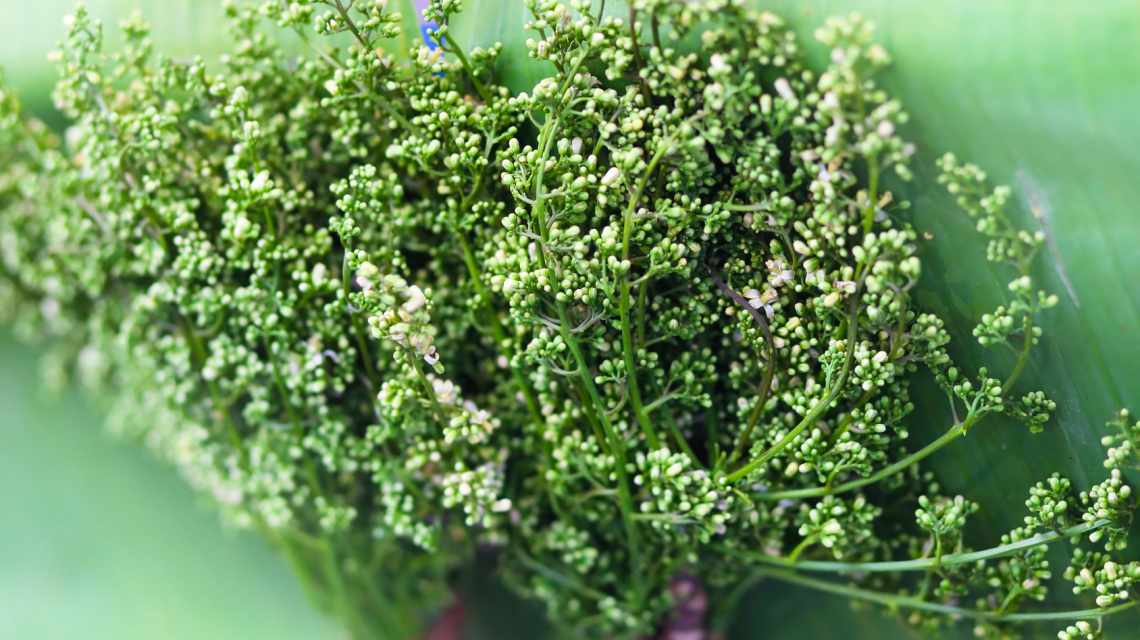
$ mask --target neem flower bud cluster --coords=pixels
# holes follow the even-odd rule
[[[826,68],[813,69],[782,19],[735,0],[635,0],[620,19],[585,0],[526,0],[530,53],[549,73],[526,93],[511,93],[495,75],[498,48],[467,48],[448,33],[456,0],[430,2],[431,45],[400,51],[401,19],[383,0],[269,1],[228,6],[233,48],[217,62],[165,58],[138,19],[124,22],[125,47],[106,53],[100,26],[81,9],[68,20],[55,103],[73,122],[61,140],[22,113],[10,92],[0,94],[0,308],[25,332],[53,337],[55,369],[104,386],[117,428],[140,434],[239,523],[258,529],[286,553],[314,598],[358,638],[411,638],[450,597],[449,578],[484,555],[521,595],[544,602],[552,623],[569,637],[628,638],[664,633],[683,583],[708,593],[709,624],[729,619],[739,590],[758,579],[784,581],[888,606],[924,630],[967,618],[981,637],[1006,637],[1025,621],[1056,620],[1064,639],[1099,637],[1103,616],[1135,605],[1140,563],[1122,556],[1136,500],[1121,471],[1135,469],[1140,426],[1124,412],[1109,424],[1105,478],[1083,491],[1057,474],[1028,489],[1024,524],[982,550],[967,549],[961,531],[978,504],[944,492],[919,463],[1004,413],[1039,431],[1048,422],[1054,403],[1018,380],[1040,333],[1038,315],[1058,302],[1029,275],[1044,235],[1015,226],[1006,212],[1009,189],[988,187],[983,171],[947,155],[940,161],[941,181],[976,222],[989,260],[1007,267],[1010,297],[974,329],[978,341],[1015,351],[1008,371],[967,371],[950,360],[945,324],[911,297],[923,268],[906,206],[883,187],[887,173],[909,180],[913,146],[899,137],[907,112],[874,82],[889,59],[858,15],[829,21],[815,34],[832,52]],[[957,418],[929,445],[910,439],[907,424],[928,419],[910,397],[911,382],[922,370],[933,375]],[[1063,572],[1090,608],[1064,611],[1048,604],[1050,577]],[[1054,541],[1071,548],[1069,568],[1051,568],[1046,551]]]

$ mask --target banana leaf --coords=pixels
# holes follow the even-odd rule
[[[201,501],[181,479],[135,444],[107,438],[91,398],[72,388],[59,395],[45,391],[38,375],[35,349],[16,344],[8,333],[0,330],[0,510],[5,515],[0,540],[0,638],[48,640],[148,640],[165,637],[195,640],[222,638],[273,638],[277,640],[308,640],[337,637],[335,626],[307,608],[301,587],[263,541],[248,533],[221,529],[216,513],[199,508]]]

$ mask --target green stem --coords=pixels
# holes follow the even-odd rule
[[[795,565],[801,553],[817,541],[817,537],[813,535],[804,538],[792,551],[789,555],[787,559],[789,565]]]
[[[829,442],[833,444],[837,442],[842,435],[849,429],[854,420],[854,410],[861,408],[867,404],[875,395],[877,389],[873,389],[864,393],[854,404],[829,438]]]
[[[984,416],[977,414],[968,415],[962,422],[954,425],[936,440],[919,450],[869,476],[835,486],[819,486],[800,489],[752,494],[755,499],[769,501],[815,497],[844,493],[876,483],[899,472],[924,459],[966,433],[970,427],[978,422]]]
[[[444,51],[452,53],[457,57],[467,74],[473,86],[485,103],[490,103],[492,97],[483,84],[479,81],[464,52],[461,47],[450,38],[444,38],[438,43]],[[451,45],[445,46],[444,41],[450,41]]]
[[[1013,369],[1002,387],[1002,395],[1007,394],[1022,374],[1028,361],[1028,357],[1033,345],[1033,336],[1032,338],[1033,325],[1032,316],[1026,314],[1023,319],[1023,346],[1019,353]]]
[[[749,559],[762,563],[790,568],[800,571],[845,573],[923,571],[941,567],[959,565],[1008,556],[1023,550],[1082,535],[1109,525],[1111,521],[1100,520],[1070,527],[1060,531],[1052,531],[1038,534],[1026,539],[981,550],[924,558],[895,561],[867,562],[854,562],[797,560],[795,552],[786,557],[757,554],[748,555]]]
[[[645,344],[645,331],[647,304],[647,291],[648,285],[647,281],[642,281],[638,287],[638,296],[635,305],[637,318],[636,321],[636,342],[640,344]]]
[[[381,383],[375,368],[375,363],[366,339],[367,332],[360,318],[357,314],[353,314],[351,322],[361,360],[363,364],[365,372],[365,380],[372,391],[378,390]]]
[[[619,313],[622,337],[622,345],[630,403],[650,446],[655,449],[660,448],[660,441],[643,405],[637,377],[636,356],[632,339],[633,327],[630,317],[631,284],[628,270],[620,285],[619,298]],[[668,143],[662,143],[648,164],[637,185],[624,212],[623,219],[622,252],[623,261],[628,264],[630,260],[630,249],[632,234],[634,212],[649,180],[660,161],[673,145],[670,140]]]
[[[745,204],[728,203],[724,205],[724,208],[731,211],[754,212],[769,212],[771,209],[771,205],[755,203]]]
[[[573,576],[553,569],[532,558],[521,550],[516,550],[516,557],[528,568],[552,581],[568,588],[588,598],[599,600],[607,598],[606,594],[591,588]]]
[[[863,213],[863,230],[864,234],[870,233],[872,229],[874,221],[874,215],[877,205],[880,170],[877,159],[873,156],[868,158],[868,180],[869,184],[868,191],[869,202]]]
[[[581,383],[586,390],[592,404],[598,408],[597,416],[616,461],[618,479],[619,503],[630,547],[632,563],[636,570],[640,565],[637,533],[633,523],[634,510],[627,476],[625,448],[620,436],[614,429],[605,411],[603,402],[594,382],[580,346],[570,331],[570,323],[564,303],[558,303],[557,308],[563,340],[568,346],[575,360]]]
[[[774,348],[769,348],[770,360],[762,379],[760,391],[757,396],[756,403],[749,415],[745,428],[728,459],[729,464],[735,462],[746,450],[752,434],[759,421],[767,402],[774,374],[775,366],[774,358],[775,354]]]
[[[446,414],[440,404],[433,384],[424,371],[419,357],[417,353],[410,349],[406,349],[406,356],[411,363],[416,376],[422,384],[424,393],[428,400],[436,417],[442,425],[446,426],[447,418]]]
[[[714,284],[724,293],[739,306],[751,315],[755,324],[759,327],[764,337],[767,350],[767,364],[754,407],[750,413],[745,427],[738,439],[727,461],[729,465],[733,464],[746,450],[752,434],[766,405],[771,388],[776,367],[776,349],[773,336],[767,321],[759,310],[755,309],[741,294],[728,286],[714,269],[711,273]]]
[[[1098,619],[1135,607],[1139,601],[1134,601],[1104,609],[1095,608],[1089,609],[1006,614],[1001,612],[976,610],[930,602],[912,597],[863,589],[798,575],[794,572],[778,569],[763,569],[758,572],[759,576],[851,598],[879,604],[893,608],[906,608],[981,620],[989,620],[1013,623],[1021,623],[1057,620],[1083,620]]]
[[[833,382],[825,396],[815,404],[797,425],[777,443],[736,471],[728,475],[727,480],[731,482],[735,482],[745,477],[780,453],[797,437],[817,420],[830,406],[840,394],[845,386],[853,358],[857,333],[857,316],[850,312],[848,320],[847,349],[842,370],[837,381]]]
[[[364,86],[360,82],[355,82],[356,87],[360,90],[359,98],[374,98],[376,103],[391,117],[399,123],[404,129],[417,133],[419,129],[384,99],[379,97],[377,93]],[[329,66],[338,69],[344,69],[345,65],[322,48],[311,41],[303,30],[294,28],[293,32],[315,53]]]
[[[460,232],[455,235],[459,241],[469,276],[476,292],[491,317],[488,323],[492,338],[495,343],[497,350],[503,349],[507,342],[501,319],[492,307],[490,294],[482,280],[482,275],[472,249],[464,233]],[[544,422],[541,413],[536,393],[527,382],[524,373],[519,367],[512,363],[509,367],[516,385],[523,395],[532,419],[537,425]],[[513,359],[511,353],[504,353],[508,359]]]
[[[633,504],[629,484],[624,444],[614,429],[608,418],[605,405],[594,383],[591,371],[579,344],[572,331],[566,303],[555,298],[555,306],[558,316],[560,332],[575,361],[581,385],[585,389],[609,446],[610,452],[615,457],[619,497],[618,502],[628,543],[632,570],[639,584],[642,566],[639,545],[639,538],[633,518]],[[549,237],[545,214],[546,198],[544,187],[545,164],[555,133],[561,124],[562,114],[561,110],[554,118],[548,118],[540,135],[540,153],[534,180],[535,195],[531,216],[537,226],[542,245],[539,249],[537,259],[540,267],[546,268],[546,247]],[[560,87],[557,96],[562,97],[589,52],[588,48],[575,61]],[[643,596],[642,587],[637,586],[638,597]]]
[[[345,22],[346,25],[354,37],[358,42],[364,52],[369,52],[373,49],[371,42],[367,40],[359,30],[354,22],[348,12],[348,7],[345,7],[340,0],[333,0],[333,5],[340,16]]]

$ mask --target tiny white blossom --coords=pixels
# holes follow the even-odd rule
[[[264,191],[268,186],[270,177],[268,171],[263,170],[257,173],[250,184],[250,190],[257,192]]]
[[[421,288],[415,285],[410,285],[407,290],[408,299],[403,305],[403,309],[409,313],[413,313],[425,306],[428,302]]]
[[[727,62],[722,54],[717,53],[710,56],[709,75],[715,77],[727,74],[731,71],[731,67]]]
[[[616,182],[622,176],[621,170],[616,166],[610,168],[603,176],[600,181],[602,185],[608,186]]]
[[[776,80],[774,84],[774,88],[779,96],[786,101],[793,101],[797,98],[795,94],[786,78],[781,77]]]

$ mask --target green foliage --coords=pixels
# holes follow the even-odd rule
[[[447,595],[449,580],[483,548],[494,549],[499,569],[522,593],[541,599],[567,634],[626,636],[650,633],[666,618],[674,578],[693,574],[721,597],[758,574],[917,611],[975,618],[977,633],[999,635],[1025,619],[1091,619],[1128,604],[1132,565],[1075,552],[1079,591],[1096,591],[1098,609],[1026,615],[1017,610],[1048,595],[1047,542],[1084,533],[1108,552],[1122,550],[1136,501],[1118,468],[1134,455],[1134,427],[1110,437],[1109,479],[1077,495],[1059,476],[1031,490],[1026,522],[990,549],[970,555],[961,532],[976,504],[946,495],[917,464],[1002,413],[1041,431],[1056,405],[1042,393],[1012,394],[1042,331],[1036,317],[1058,300],[1035,286],[1030,271],[1045,236],[1016,228],[1005,210],[1010,190],[988,187],[981,169],[944,157],[941,180],[988,240],[987,258],[1014,271],[1009,301],[984,317],[974,332],[981,344],[1009,346],[1016,359],[1004,379],[953,365],[943,320],[918,308],[911,294],[923,270],[905,204],[879,184],[885,170],[908,180],[913,147],[898,135],[907,113],[874,80],[889,59],[859,16],[830,20],[816,35],[832,54],[819,74],[804,61],[795,37],[778,17],[729,1],[635,3],[626,21],[582,3],[530,0],[529,53],[550,72],[525,93],[511,93],[494,74],[499,47],[465,49],[450,30],[457,4],[433,1],[434,43],[399,57],[385,52],[402,21],[381,1],[285,3],[227,7],[236,45],[215,73],[201,60],[177,61],[156,54],[141,22],[127,21],[122,53],[104,54],[100,28],[81,9],[69,22],[55,102],[74,122],[62,147],[0,99],[0,134],[13,140],[0,187],[0,246],[6,310],[29,331],[59,337],[59,362],[73,362],[85,380],[112,382],[121,428],[138,430],[243,524],[261,529],[287,552],[315,596],[360,637],[406,637]],[[922,369],[933,374],[956,418],[935,441],[919,448],[908,440],[912,381]],[[855,586],[816,581],[785,570],[842,558],[870,572]],[[922,578],[876,568],[876,558],[918,557]],[[308,49],[294,56],[273,35],[293,31]],[[907,622],[933,627],[946,619],[915,613]]]

